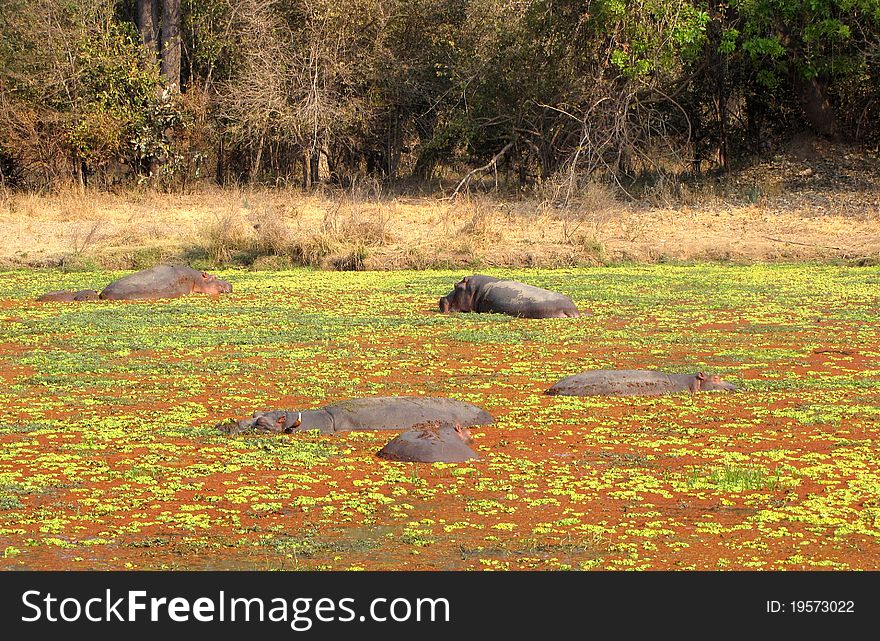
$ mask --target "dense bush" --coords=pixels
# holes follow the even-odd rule
[[[63,179],[104,184],[116,181],[152,181],[168,187],[211,174],[218,181],[294,182],[310,187],[324,180],[347,185],[368,180],[430,179],[439,172],[461,176],[481,166],[520,186],[558,176],[570,191],[599,176],[624,185],[647,175],[724,168],[754,152],[760,142],[801,132],[860,143],[877,142],[880,89],[880,0],[559,0],[63,0],[6,0],[0,16],[0,174],[4,185],[50,185]],[[180,33],[180,63],[169,52]]]

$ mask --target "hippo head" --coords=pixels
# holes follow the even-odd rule
[[[279,411],[261,412],[257,411],[249,418],[238,420],[230,419],[217,424],[217,428],[229,434],[235,434],[250,431],[281,433],[292,433],[301,423],[301,415],[291,412]]]
[[[439,299],[439,311],[442,313],[449,313],[463,311],[469,311],[471,307],[470,295],[467,288],[469,277],[465,277],[455,285],[453,290],[445,296]]]
[[[453,430],[458,437],[466,444],[471,445],[474,441],[473,436],[468,428],[457,423],[449,426],[447,429]]]
[[[473,437],[469,429],[457,423],[442,421],[429,421],[427,422],[414,424],[411,429],[414,431],[421,431],[424,437],[442,439],[446,436],[451,436],[459,439],[467,445],[471,445],[474,441]]]
[[[201,272],[194,285],[193,291],[210,295],[218,295],[224,293],[228,293],[232,292],[232,286],[229,282],[219,279],[215,275],[205,272]]]
[[[297,413],[282,411],[274,411],[276,412],[256,413],[250,428],[257,431],[263,431],[289,434],[294,432],[302,423],[302,417],[301,413]]]
[[[700,371],[695,378],[695,391],[739,391],[736,386],[723,380],[719,375],[710,375]]]

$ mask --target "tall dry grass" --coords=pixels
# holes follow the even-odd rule
[[[638,202],[621,200],[606,186],[583,180],[575,193],[563,182],[546,182],[527,195],[462,194],[453,201],[430,197],[397,196],[384,192],[378,183],[364,183],[345,193],[330,190],[308,193],[286,188],[208,188],[185,194],[138,190],[115,193],[71,189],[49,194],[0,192],[0,266],[40,266],[144,268],[163,261],[183,261],[207,268],[233,264],[261,270],[304,265],[325,269],[479,268],[485,266],[526,266],[555,267],[596,264],[626,260],[644,261],[704,259],[745,260],[860,257],[880,254],[880,215],[877,194],[834,193],[829,202],[846,202],[846,210],[816,216],[809,193],[800,203],[787,191],[778,196],[768,187],[751,199],[754,180],[728,198],[716,187],[655,185],[653,194]]]

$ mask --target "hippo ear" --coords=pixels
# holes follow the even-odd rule
[[[707,378],[705,373],[701,371],[696,376],[698,380],[703,381]]]
[[[201,272],[201,274],[202,278],[206,280],[210,278],[209,274],[205,272]]]
[[[463,433],[462,432],[462,428],[461,425],[456,423],[454,426],[455,431],[459,434]]]

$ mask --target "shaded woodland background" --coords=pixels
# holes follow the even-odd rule
[[[871,148],[880,138],[880,0],[512,0],[0,0],[0,180],[6,188],[44,189],[71,183],[100,188],[144,184],[175,190],[202,182],[300,186],[307,190],[325,182],[347,187],[368,181],[435,191],[447,176],[446,192],[464,188],[475,177],[522,189],[554,177],[569,195],[590,181],[606,181],[624,190],[664,175],[692,175],[744,165],[767,154],[774,142],[805,134]]]

